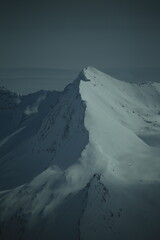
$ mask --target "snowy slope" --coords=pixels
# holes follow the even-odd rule
[[[33,168],[34,162],[32,160],[31,153],[32,151],[31,140],[37,132],[41,126],[44,117],[51,111],[58,100],[60,95],[60,92],[39,91],[39,92],[23,96],[19,96],[19,103],[15,106],[11,108],[5,107],[4,102],[4,97],[1,103],[0,116],[0,180],[0,190],[4,189],[14,187],[21,184],[26,182],[26,180],[30,180],[30,174],[32,175],[28,169]],[[6,89],[1,96],[5,96],[5,102],[14,101],[16,95]],[[40,168],[45,168],[41,164]],[[46,163],[42,164],[46,166]]]
[[[21,128],[12,135],[8,143],[4,138],[1,148],[7,147],[11,140],[16,142],[16,146],[10,153],[2,152],[0,161],[1,176],[1,188],[0,213],[0,235],[2,239],[79,239],[84,240],[95,239],[111,239],[116,240],[123,239],[152,239],[159,240],[160,192],[160,113],[160,85],[157,83],[135,84],[119,81],[91,67],[87,67],[82,71],[74,82],[66,87],[64,91],[58,97],[52,108],[42,116],[40,125],[36,132],[29,135],[26,141],[22,144],[20,140],[25,136]],[[25,111],[28,115],[39,111],[35,104],[31,104]],[[33,132],[35,124],[28,124],[28,131]],[[11,175],[15,181],[10,183]],[[50,105],[54,102],[50,99]],[[42,108],[46,108],[46,104]]]

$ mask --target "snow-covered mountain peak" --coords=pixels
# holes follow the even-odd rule
[[[38,239],[42,240],[59,239],[82,239],[86,240],[91,239],[95,240],[100,239],[127,239],[159,239],[159,218],[158,213],[160,209],[160,177],[159,173],[160,165],[159,157],[160,153],[160,84],[133,84],[117,80],[93,67],[86,67],[81,72],[78,77],[61,92],[41,92],[22,97],[21,102],[17,108],[19,118],[16,116],[16,125],[6,134],[0,146],[0,184],[1,190],[11,189],[0,193],[0,238],[5,239]],[[10,118],[5,115],[3,127],[8,129]],[[1,110],[1,114],[7,113]],[[22,121],[18,121],[23,115]],[[8,125],[5,124],[8,118]]]
[[[92,66],[88,66],[86,67],[80,72],[79,77],[81,80],[86,81],[94,81],[94,82],[96,81],[98,85],[98,81],[102,79],[106,81],[109,80],[110,82],[110,80],[118,82],[119,81],[115,79],[109,75],[105,73],[104,73],[101,71]]]
[[[101,72],[95,68],[91,66],[89,66],[85,67],[80,73],[79,76],[80,80],[87,81],[91,81],[92,79],[97,77],[97,74],[98,76]]]

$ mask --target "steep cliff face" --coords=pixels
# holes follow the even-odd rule
[[[74,82],[66,87],[62,93],[50,93],[50,97],[43,92],[42,97],[25,106],[25,114],[29,116],[17,131],[1,145],[1,189],[5,190],[0,193],[0,235],[2,239],[30,239],[77,239],[82,240],[95,239],[111,239],[115,240],[124,239],[160,239],[158,222],[160,209],[159,199],[160,195],[159,185],[160,155],[160,85],[155,83],[133,84],[117,80],[91,67],[87,67],[82,71]],[[9,146],[16,143],[16,147],[10,150]]]

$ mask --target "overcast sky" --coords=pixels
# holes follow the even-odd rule
[[[111,0],[79,0],[38,1],[31,0],[25,1],[8,1],[2,0],[0,4],[0,26],[1,30],[0,39],[0,68],[48,68],[81,69],[87,65],[92,65],[100,69],[111,68],[156,68],[160,67],[160,43],[160,5],[158,1],[138,0],[131,1]]]

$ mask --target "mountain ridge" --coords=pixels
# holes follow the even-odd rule
[[[159,201],[160,194],[159,187],[160,178],[159,174],[160,164],[159,157],[160,117],[159,113],[160,99],[160,88],[158,84],[132,84],[117,80],[106,74],[92,67],[86,67],[73,82],[66,87],[62,93],[58,94],[56,99],[52,97],[46,104],[54,102],[53,106],[44,114],[36,131],[30,135],[27,141],[19,147],[19,141],[14,135],[12,141],[17,141],[17,147],[9,153],[1,157],[0,163],[2,175],[1,182],[8,183],[10,190],[5,186],[0,193],[0,222],[2,239],[27,239],[87,239],[124,239],[159,239],[159,228],[158,223],[160,206]],[[9,182],[14,171],[14,178],[18,180],[11,186]],[[17,133],[17,137],[21,134],[25,136],[22,129],[22,133]],[[9,146],[9,142],[5,142],[5,147]],[[30,128],[34,127],[31,120]],[[147,227],[149,222],[151,228]]]

